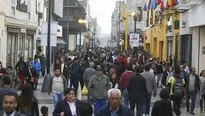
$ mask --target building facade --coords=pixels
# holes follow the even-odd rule
[[[5,15],[5,24],[6,34],[5,38],[7,39],[7,44],[4,46],[7,48],[6,55],[7,62],[7,66],[9,65],[13,66],[16,64],[20,57],[24,57],[25,60],[29,57],[33,57],[35,55],[36,45],[36,31],[38,27],[38,23],[37,0],[23,0],[25,1],[17,0],[6,0],[4,1]]]
[[[205,2],[198,2],[196,5],[192,6],[190,10],[189,11],[190,14],[189,19],[189,27],[191,28],[192,32],[192,67],[196,68],[198,74],[200,74],[201,71],[205,69],[204,61],[205,57],[205,19],[204,21],[205,17],[204,15],[202,15],[205,10]],[[192,0],[191,2],[193,2]]]
[[[5,17],[4,4],[3,0],[0,0],[0,61],[2,62],[3,66],[6,66],[6,54],[7,56],[6,51],[5,43],[7,42],[5,37],[6,35],[6,30],[4,24],[5,26]]]
[[[117,45],[118,41],[120,41],[120,37],[121,29],[124,27],[120,27],[121,25],[120,26],[121,22],[121,19],[120,21],[121,17],[121,13],[122,3],[123,2],[117,1],[115,4],[114,12],[112,13],[111,22],[111,40],[112,40],[111,42],[115,44],[113,45]],[[118,46],[113,46],[116,47]]]
[[[86,24],[79,24],[79,19],[85,19],[85,10],[81,3],[77,0],[64,0],[63,5],[63,18],[61,18],[57,19],[58,23],[62,26],[63,30],[63,37],[66,44],[65,47],[66,49],[64,50],[70,50],[72,51],[76,49],[77,43],[77,39],[80,34],[78,33],[81,33],[81,40],[82,38],[81,44],[83,40],[82,34],[83,35],[81,32],[84,32],[86,29]]]
[[[130,14],[134,12],[135,14],[136,15],[137,15],[136,23],[136,27],[138,30],[142,30],[139,32],[142,33],[141,31],[144,29],[143,14],[142,5],[143,7],[143,0],[126,0],[126,12]],[[128,20],[129,24],[128,23],[129,27],[128,25],[129,29],[128,28],[129,32],[134,32],[135,25],[134,24],[135,21],[133,16],[130,15]]]

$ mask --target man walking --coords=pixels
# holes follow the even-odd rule
[[[130,109],[120,104],[121,100],[121,91],[118,89],[117,89],[113,88],[115,89],[110,89],[108,92],[108,101],[109,101],[108,105],[104,106],[100,111],[98,115],[99,116],[135,116],[131,113]]]
[[[101,66],[97,66],[96,73],[96,75],[92,76],[89,83],[88,87],[90,94],[91,92],[91,97],[93,98],[94,106],[94,115],[96,116],[100,109],[101,108],[106,105],[107,99],[106,101],[107,97],[107,91],[110,89],[109,80],[107,76],[103,74],[103,68],[102,70]]]
[[[62,75],[60,73],[60,69],[58,68],[56,68],[54,74],[56,74],[52,77],[51,78],[50,82],[49,83],[49,89],[48,94],[49,96],[51,92],[52,92],[54,103],[54,109],[58,101],[63,99],[63,97],[64,93],[67,88],[67,83],[66,78]]]
[[[122,94],[124,95],[122,95],[124,99],[124,105],[128,107],[129,107],[128,91],[128,89],[127,91],[128,83],[131,77],[134,75],[132,65],[130,62],[127,67],[127,70],[121,75],[120,80],[120,85],[122,91],[124,92]]]
[[[194,110],[195,106],[196,96],[197,93],[200,89],[200,82],[199,77],[196,73],[196,72],[195,68],[191,68],[190,73],[190,75],[185,78],[186,92],[187,93],[186,100],[187,112],[190,112],[191,115],[195,115]],[[191,110],[189,110],[190,102],[189,104],[190,97],[191,99]]]
[[[40,59],[41,67],[41,71],[43,78],[45,75],[45,71],[47,64],[47,60],[44,54],[43,53],[41,58]]]
[[[135,73],[131,78],[128,84],[128,91],[130,103],[130,108],[133,114],[134,114],[135,105],[137,107],[137,111],[136,116],[141,116],[142,114],[142,109],[145,97],[146,98],[147,98],[147,94],[148,94],[147,90],[146,81],[144,77],[140,75],[141,71],[141,67],[137,66],[135,68]]]
[[[93,68],[95,64],[92,62],[91,61],[89,65],[91,66],[88,68],[86,68],[86,69],[83,76],[83,80],[86,86],[87,88],[91,77],[94,75],[95,75],[96,71],[94,68]],[[92,102],[90,100],[90,93],[88,93],[88,102]]]
[[[141,75],[145,78],[148,92],[147,98],[145,99],[145,103],[143,109],[144,107],[144,111],[143,113],[147,115],[148,116],[149,116],[150,110],[150,105],[152,94],[153,93],[154,98],[157,94],[157,85],[156,83],[154,74],[151,72],[150,71],[150,65],[146,65],[145,68],[145,72],[141,73]]]

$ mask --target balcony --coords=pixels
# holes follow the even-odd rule
[[[182,1],[176,6],[175,7],[177,10],[183,12],[184,11],[188,11],[190,8],[200,4],[205,1],[205,0],[184,0],[186,1]]]

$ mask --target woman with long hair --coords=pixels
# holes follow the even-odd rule
[[[118,89],[119,87],[119,80],[118,82],[117,74],[114,72],[112,72],[109,77],[110,82],[110,86],[112,86],[109,88],[114,88]]]
[[[55,71],[55,69],[61,69],[61,65],[59,59],[56,59],[54,63],[53,64],[53,71]]]
[[[17,111],[25,115],[26,116],[39,116],[39,113],[38,102],[36,98],[33,93],[33,89],[31,84],[30,83],[26,83],[22,88],[22,91],[19,97],[19,99],[17,105]]]

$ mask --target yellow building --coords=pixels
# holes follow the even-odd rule
[[[155,10],[149,10],[151,11],[146,11],[146,27],[147,27],[144,32],[144,50],[148,52],[153,56],[151,57],[158,57],[162,60],[167,61],[165,60],[169,60],[168,57],[171,53],[173,55],[173,59],[175,55],[176,57],[175,52],[178,56],[179,53],[178,50],[179,52],[178,42],[180,42],[175,40],[179,40],[179,31],[178,26],[176,29],[177,21],[178,19],[179,21],[179,16],[177,13],[170,11],[172,12],[165,12],[160,15],[157,15],[157,13],[153,11]],[[178,49],[177,53],[176,51],[175,48],[176,49]]]

